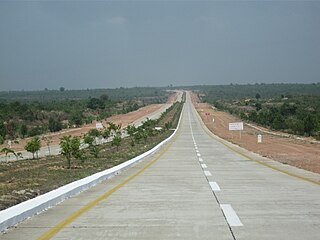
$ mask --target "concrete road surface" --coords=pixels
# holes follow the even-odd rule
[[[245,158],[211,137],[204,131],[192,107],[188,95],[180,129],[176,138],[151,158],[83,193],[69,199],[57,206],[27,220],[0,236],[2,240],[15,239],[136,239],[142,240],[157,239],[219,239],[269,240],[320,239],[320,186],[272,169]]]

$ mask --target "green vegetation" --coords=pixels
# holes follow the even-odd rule
[[[122,139],[120,134],[116,134],[113,138],[111,144],[112,142],[112,146],[116,146],[117,152],[119,151],[119,146],[121,145]]]
[[[112,167],[128,160],[152,148],[165,138],[172,134],[172,130],[165,130],[164,125],[169,122],[174,129],[177,125],[182,107],[183,103],[176,103],[162,115],[160,119],[156,120],[146,120],[139,129],[146,134],[147,141],[134,142],[134,146],[132,146],[132,140],[130,137],[121,139],[121,144],[114,145],[110,142],[96,146],[98,153],[97,157],[92,153],[92,149],[88,148],[79,151],[80,145],[80,138],[75,139],[70,136],[65,137],[61,139],[62,155],[46,157],[33,160],[29,160],[11,161],[7,163],[0,163],[0,180],[2,184],[0,186],[0,210],[1,210],[54,189],[71,182]],[[89,133],[91,138],[87,141],[93,143],[92,138],[98,136],[106,134],[109,136],[117,136],[115,129],[119,129],[119,125],[113,124],[109,124],[108,128],[102,131],[91,130]],[[155,130],[154,126],[162,128],[162,130]]]
[[[81,158],[82,154],[82,152],[80,149],[80,138],[76,137],[73,137],[69,135],[70,136],[65,136],[61,138],[60,144],[61,150],[61,154],[64,155],[67,160],[68,164],[68,169],[72,168],[71,167],[71,159],[74,158],[76,159]]]
[[[0,92],[0,102],[13,102],[17,101],[22,102],[27,102],[27,103],[36,101],[39,102],[46,102],[66,100],[72,101],[73,100],[86,100],[92,98],[98,99],[102,96],[108,96],[107,99],[103,99],[103,101],[107,102],[106,100],[110,99],[115,101],[119,101],[138,100],[144,101],[145,104],[158,102],[159,103],[166,101],[168,94],[165,90],[165,88],[145,87],[124,88],[110,89],[97,89],[75,90],[67,90],[63,87],[58,90],[29,91],[4,91]],[[92,100],[93,104],[96,100]]]
[[[41,146],[41,142],[39,138],[40,137],[35,137],[33,138],[29,141],[27,143],[25,147],[25,150],[32,153],[33,155],[33,160],[35,157],[34,155],[36,152],[37,156],[38,159],[38,151],[40,150]]]
[[[101,120],[110,117],[111,115],[125,113],[135,110],[150,103],[157,103],[166,101],[169,93],[156,88],[121,88],[117,89],[85,90],[52,90],[28,92],[23,91],[17,92],[0,92],[0,144],[7,140],[13,140],[19,138],[31,137],[50,132],[55,132],[65,128],[76,127],[90,123],[94,120]]]
[[[253,84],[241,85],[233,84],[227,85],[205,86],[207,85],[200,86],[184,87],[185,89],[189,89],[207,95],[203,100],[210,102],[217,100],[222,100],[229,101],[242,99],[247,98],[255,98],[258,93],[262,99],[268,99],[279,98],[282,96],[287,96],[287,97],[300,95],[315,96],[320,96],[320,83],[310,84],[285,84],[281,83],[279,84]]]
[[[316,84],[291,84],[247,85],[211,86],[199,92],[199,97],[204,101],[212,104],[219,109],[227,111],[238,116],[244,120],[254,122],[269,128],[295,134],[314,137],[320,140],[320,83]]]

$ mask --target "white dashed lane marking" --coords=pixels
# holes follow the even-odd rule
[[[212,190],[212,191],[216,192],[221,190],[219,186],[216,182],[209,182],[210,186]]]
[[[203,162],[203,159],[201,158],[198,159],[200,160],[198,161]]]
[[[213,175],[209,172],[211,171],[204,171],[205,176],[211,176]]]
[[[236,213],[230,204],[220,204],[220,206],[225,216],[228,223],[231,227],[242,226],[244,226],[243,225]]]
[[[207,168],[207,165],[205,164],[201,164],[201,166],[203,169]]]
[[[196,156],[201,157],[201,154],[199,153],[196,154],[198,155]]]

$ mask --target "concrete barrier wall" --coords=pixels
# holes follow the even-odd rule
[[[4,210],[0,211],[0,231],[3,231],[8,228],[15,225],[20,222],[26,219],[51,207],[56,205],[64,200],[81,192],[89,188],[94,186],[102,181],[107,179],[115,175],[137,163],[141,161],[145,158],[153,154],[157,151],[167,142],[175,135],[180,125],[183,109],[181,113],[178,125],[172,135],[148,151],[136,157],[121,164],[106,170],[97,173],[82,179],[76,181],[44,194],[32,199],[26,201]]]

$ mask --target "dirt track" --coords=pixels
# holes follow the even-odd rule
[[[241,139],[238,131],[228,131],[228,123],[242,121],[231,114],[213,109],[211,105],[204,103],[199,103],[199,100],[195,94],[192,94],[192,101],[201,117],[208,128],[215,134],[250,151],[254,152],[266,157],[273,159],[282,163],[287,164],[313,172],[320,173],[320,143],[312,143],[309,141],[299,140],[294,138],[282,137],[264,133],[262,135],[262,143],[257,143],[257,135],[262,133],[260,131],[249,126],[245,125],[241,135]]]

